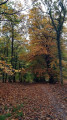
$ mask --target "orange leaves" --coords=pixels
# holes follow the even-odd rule
[[[35,56],[37,54],[37,55],[41,55],[41,54],[47,54],[47,51],[46,48],[42,46],[39,46],[37,45],[32,47],[32,51],[31,52],[32,52],[32,55]],[[37,47],[36,47],[37,46]]]
[[[8,112],[9,113],[11,113],[11,117],[7,117],[7,119],[16,120],[20,119],[19,118],[23,119],[28,120],[30,120],[31,117],[32,120],[37,119],[35,118],[42,120],[40,119],[47,120],[54,118],[52,119],[56,120],[56,119],[60,120],[60,116],[62,120],[66,119],[66,114],[65,114],[67,110],[67,85],[64,85],[62,86],[58,84],[48,85],[50,84],[31,84],[25,85],[16,83],[12,84],[6,83],[7,84],[0,83],[0,108],[2,108],[1,111],[2,114],[0,115],[4,115]],[[46,75],[46,79],[48,79],[48,77],[50,76]],[[23,113],[23,117],[22,114],[19,113]],[[61,114],[64,113],[63,115]],[[58,111],[60,112],[57,112]],[[18,116],[19,114],[19,117]],[[51,117],[52,115],[52,118]]]
[[[57,52],[56,44],[55,33],[53,30],[53,26],[50,23],[50,22],[49,18],[42,16],[41,17],[40,10],[37,8],[33,8],[31,11],[30,9],[29,20],[28,20],[30,24],[29,32],[29,36],[30,40],[28,49],[29,51],[28,55],[27,55],[29,59],[28,58],[29,62],[32,62],[31,68],[34,72],[36,74],[37,72],[38,76],[42,76],[42,75],[46,76],[46,74],[47,74],[49,73],[50,75],[50,71],[54,72],[53,71],[52,69],[57,66],[56,65],[55,60],[56,62],[56,56],[55,56]],[[47,54],[48,58],[47,60],[45,56],[46,56]],[[51,67],[48,67],[49,66]]]
[[[58,59],[56,58],[57,52],[56,41],[55,37],[56,39],[55,33],[53,29],[53,27],[50,23],[50,22],[49,18],[42,16],[39,9],[37,8],[32,8],[34,9],[30,10],[29,16],[28,23],[30,26],[28,29],[29,35],[29,42],[27,42],[27,46],[25,46],[27,50],[22,54],[20,55],[20,59],[25,60],[23,61],[28,62],[31,64],[28,67],[28,70],[30,70],[29,67],[30,69],[31,67],[31,72],[38,75],[39,76],[46,76],[47,79],[49,79],[49,77],[51,74],[50,73],[51,71],[53,75],[55,72],[52,71],[56,68],[56,63],[54,62]],[[48,58],[45,57],[47,56]],[[47,76],[46,75],[47,73]],[[50,75],[49,75],[48,74],[50,74]]]

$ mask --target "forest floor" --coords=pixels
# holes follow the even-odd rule
[[[45,84],[28,84],[12,83],[0,83],[0,120],[67,120],[67,82],[65,82],[65,84],[63,86],[59,84],[47,84],[49,83]]]

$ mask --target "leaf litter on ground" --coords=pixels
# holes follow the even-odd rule
[[[8,83],[0,83],[0,120],[67,120],[67,84],[65,84],[62,86],[59,84],[52,84],[54,85],[46,84],[39,84],[41,83],[35,84],[29,84],[25,85],[27,84],[11,83],[12,84]]]

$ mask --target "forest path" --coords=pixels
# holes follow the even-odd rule
[[[65,100],[64,102],[65,98],[66,98],[67,101],[67,99],[65,96],[64,98],[64,93],[65,95],[64,90],[64,88],[62,92],[62,89],[61,89],[56,86],[49,85],[51,86],[42,87],[43,93],[45,93],[44,96],[44,98],[47,90],[48,92],[47,93],[47,97],[49,101],[49,105],[51,109],[52,107],[51,112],[52,113],[53,113],[52,117],[53,115],[53,119],[63,120],[67,120],[67,104],[65,104]],[[66,92],[67,92],[67,91],[66,90]]]
[[[0,83],[0,112],[1,112],[0,114],[3,115],[7,113],[11,113],[12,115],[11,120],[14,119],[12,120],[67,120],[67,84],[65,84],[62,86],[59,84],[52,84],[54,85],[48,84],[25,84],[25,85],[18,83]],[[13,113],[13,107],[17,107],[15,106],[20,105],[23,104],[23,107],[20,107],[20,111],[19,109],[18,112],[23,112],[23,117],[20,118],[18,117],[15,119],[15,117],[17,113],[17,111]],[[3,108],[8,108],[6,109]]]

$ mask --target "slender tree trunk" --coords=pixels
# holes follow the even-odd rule
[[[6,52],[8,58],[8,45],[7,47],[7,54]]]
[[[15,77],[15,73],[13,77],[13,82],[16,82]]]
[[[2,74],[2,81],[4,84],[4,71]]]
[[[60,42],[60,35],[57,35],[57,45],[58,51],[59,63],[60,75],[60,80],[61,84],[63,84],[63,80],[62,69],[62,61],[61,50],[60,45],[61,47]]]
[[[10,75],[8,81],[10,83],[12,83],[12,80],[10,79],[12,79]]]
[[[6,84],[7,76],[7,72],[5,75],[5,82]]]
[[[14,26],[12,22],[12,44],[11,48],[12,46],[11,51],[11,64],[13,64],[13,56],[14,48],[13,50],[14,38]]]
[[[14,31],[13,22],[12,25],[12,57],[13,55],[13,48],[14,36]]]
[[[22,75],[20,71],[19,74],[19,82],[22,82]],[[19,63],[19,70],[21,68],[20,61]]]
[[[17,66],[17,53],[14,53],[14,63],[13,66],[15,70]],[[16,72],[13,77],[13,82],[16,82],[16,78],[15,80],[16,76]]]

